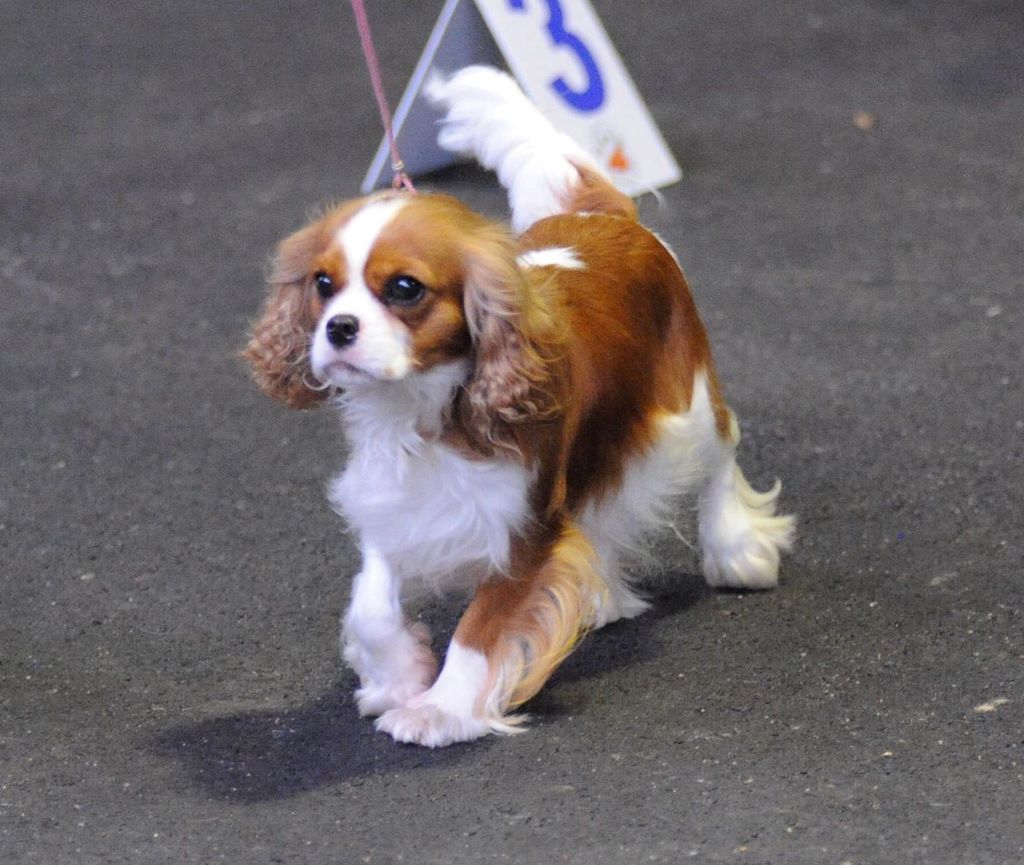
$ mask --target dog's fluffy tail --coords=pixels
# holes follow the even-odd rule
[[[481,165],[496,172],[500,182],[508,190],[513,229],[521,232],[540,219],[561,213],[600,212],[635,218],[636,210],[632,200],[617,190],[595,161],[568,135],[558,132],[529,100],[509,75],[489,66],[468,66],[446,79],[438,75],[427,82],[427,97],[445,111],[438,142],[445,149],[474,156]]]

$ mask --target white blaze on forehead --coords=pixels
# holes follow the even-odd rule
[[[345,254],[350,283],[360,281],[372,248],[383,230],[408,202],[406,197],[397,197],[371,202],[358,211],[337,233],[336,241]]]
[[[585,264],[578,256],[574,249],[567,247],[551,247],[549,248],[528,251],[519,255],[516,260],[519,267],[555,267],[573,270],[581,270],[585,268]]]

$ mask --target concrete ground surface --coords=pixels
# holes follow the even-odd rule
[[[319,203],[353,195],[380,134],[347,3],[4,0],[0,5],[0,372],[2,455],[0,503],[0,863],[17,863],[681,863],[880,865],[1024,862],[1024,771],[1021,470],[1024,417],[1020,296],[1024,269],[1024,8],[1015,0],[821,0],[595,3],[687,177],[640,208],[681,256],[710,332],[728,397],[744,424],[743,466],[759,486],[782,477],[784,506],[800,515],[800,539],[773,594],[715,593],[703,587],[694,551],[671,530],[652,541],[654,612],[590,636],[531,705],[527,733],[432,751],[397,745],[357,717],[336,646],[337,618],[357,561],[352,541],[324,501],[324,485],[344,459],[337,420],[327,412],[291,413],[258,394],[236,354],[260,302],[268,251]],[[369,3],[391,97],[399,95],[441,3]],[[427,182],[501,217],[505,197],[486,173],[455,168]],[[460,602],[426,598],[421,612],[440,640],[452,632]],[[676,529],[693,542],[692,512],[681,509]]]

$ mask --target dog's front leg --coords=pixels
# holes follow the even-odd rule
[[[360,715],[377,715],[406,703],[429,687],[436,675],[437,662],[430,648],[429,630],[421,623],[407,624],[401,606],[401,583],[381,554],[370,545],[364,545],[362,569],[354,579],[350,604],[344,619],[341,635],[342,657],[359,676],[360,685],[355,694]]]
[[[390,734],[399,741],[435,747],[477,738],[492,732],[512,732],[523,718],[506,714],[536,693],[586,630],[593,626],[605,587],[595,570],[592,545],[578,528],[570,524],[544,533],[540,538],[516,539],[508,575],[490,579],[480,586],[459,624],[447,652],[444,667],[433,686],[401,707],[386,712],[377,720],[377,728]]]

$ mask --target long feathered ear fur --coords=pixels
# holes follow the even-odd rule
[[[241,356],[249,363],[254,380],[268,396],[292,408],[303,409],[317,406],[326,398],[329,390],[318,388],[313,380],[309,357],[311,332],[316,323],[316,312],[313,308],[308,286],[309,269],[322,244],[322,231],[319,223],[313,223],[285,239],[279,246],[269,279],[270,289],[261,317],[253,324],[249,341]]]
[[[550,309],[542,296],[533,290],[516,264],[514,242],[504,229],[493,223],[477,227],[463,242],[463,262],[465,271],[464,306],[474,350],[474,369],[465,389],[469,408],[467,421],[475,438],[484,446],[516,448],[514,429],[516,424],[544,418],[557,409],[556,400],[551,388],[549,363],[557,351],[558,333]]]

